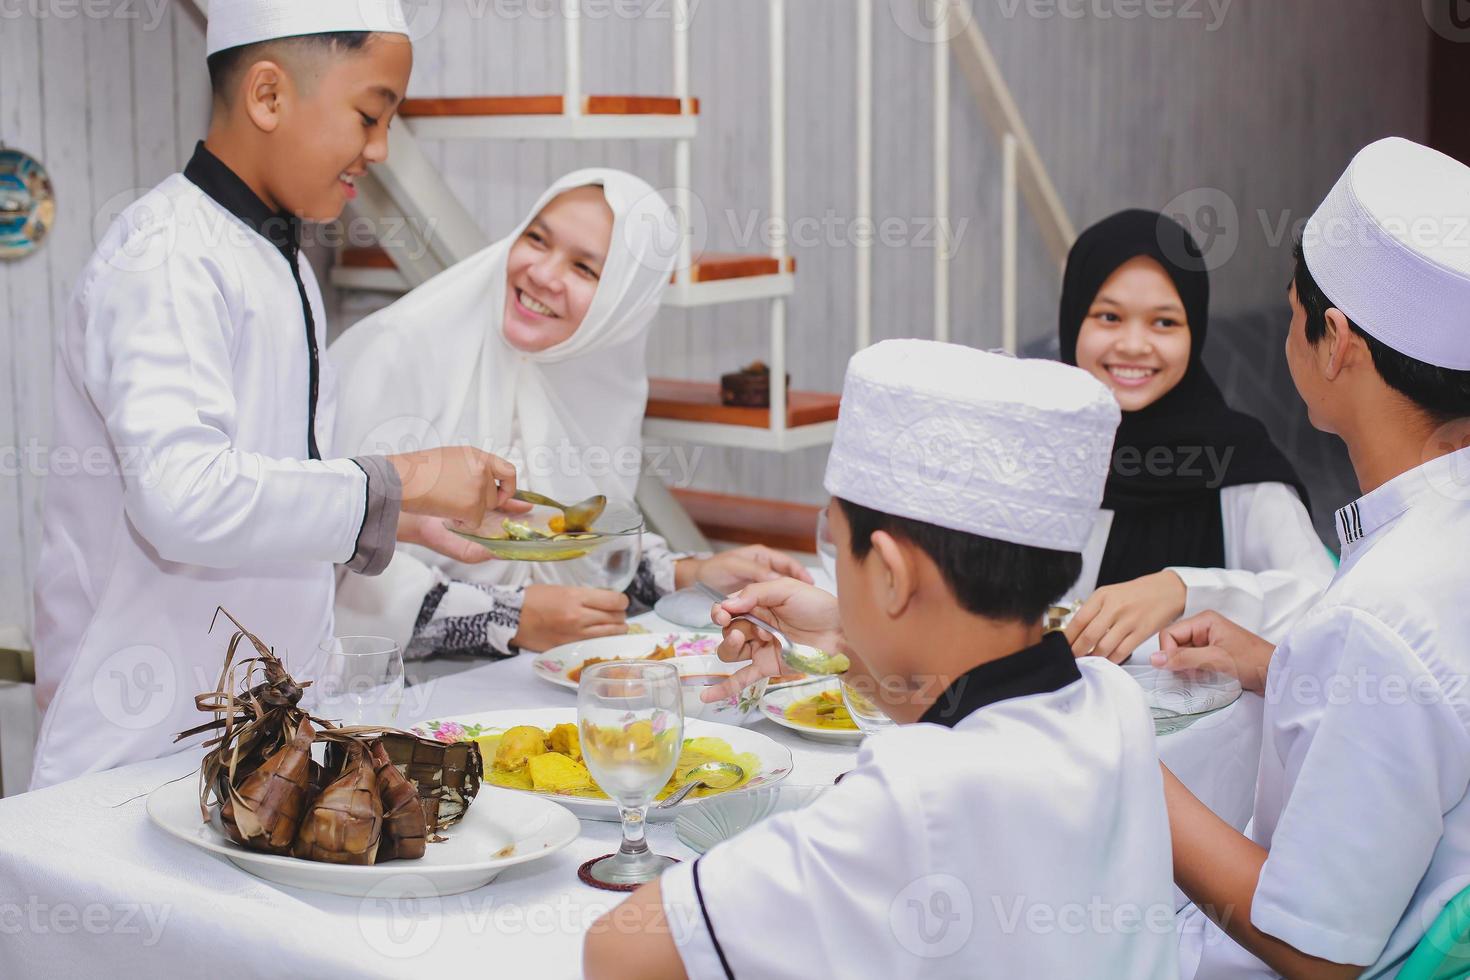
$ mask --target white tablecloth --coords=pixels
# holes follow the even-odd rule
[[[362,900],[274,886],[158,831],[149,823],[142,798],[131,799],[197,767],[198,750],[119,769],[0,801],[0,977],[186,977],[444,977],[459,969],[505,977],[578,977],[583,933],[619,896],[585,887],[575,877],[580,863],[617,847],[617,825],[583,820],[581,837],[554,857],[504,871],[492,884],[467,894],[423,901]],[[1259,742],[1260,699],[1246,700],[1160,742],[1162,758],[1206,801],[1241,827],[1249,811]],[[502,708],[576,705],[574,694],[533,677],[527,655],[440,679],[405,692],[404,716],[417,720]],[[754,726],[792,749],[792,784],[827,784],[853,764],[854,749],[809,742],[766,720]],[[650,825],[649,840],[657,852],[692,859],[667,825]],[[668,626],[650,615],[642,620],[656,631]]]

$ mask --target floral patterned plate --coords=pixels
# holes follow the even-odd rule
[[[818,742],[852,744],[861,743],[863,736],[855,727],[850,730],[822,728],[791,719],[788,715],[790,708],[797,703],[819,695],[826,691],[839,689],[837,678],[826,678],[818,681],[785,686],[779,689],[768,689],[761,703],[761,715],[775,723],[794,731],[802,737]]]
[[[707,798],[714,799],[755,788],[777,784],[788,776],[793,765],[789,749],[767,736],[745,728],[694,719],[685,721],[684,738],[717,738],[726,742],[737,754],[752,753],[760,760],[760,769],[738,788]],[[528,708],[499,710],[425,722],[412,728],[416,733],[443,741],[451,741],[497,734],[517,725],[533,725],[548,731],[557,724],[577,722],[576,708]],[[611,800],[510,789],[504,792],[531,793],[561,804],[581,818],[614,822],[619,820],[618,806]],[[684,807],[702,805],[692,799],[664,811],[651,806],[648,812],[648,822],[671,822]]]
[[[692,632],[678,633],[651,633],[605,637],[574,642],[555,647],[537,655],[532,663],[532,671],[540,678],[574,691],[578,689],[578,683],[569,675],[590,659],[635,659],[648,657],[659,647],[674,646],[676,657],[715,655],[721,641],[721,634]]]

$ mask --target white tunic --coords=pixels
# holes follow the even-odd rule
[[[996,978],[1088,976],[1144,980],[1176,976],[1170,850],[1153,730],[1137,685],[1112,663],[1089,658],[1070,671],[1076,679],[1048,693],[1019,696],[982,706],[950,728],[928,723],[903,726],[865,740],[855,770],[806,810],[780,814],[662,875],[663,901],[684,966],[690,978],[875,977]],[[997,675],[983,668],[967,677],[972,687],[994,687]],[[1053,650],[1071,657],[1063,639]]]
[[[1337,512],[1343,555],[1341,568],[1319,603],[1292,630],[1273,656],[1269,674],[1258,790],[1250,837],[1270,851],[1255,892],[1251,918],[1256,927],[1305,953],[1336,962],[1367,966],[1365,977],[1391,974],[1402,964],[1445,902],[1470,883],[1470,691],[1470,600],[1470,455],[1470,448],[1431,461],[1400,476]],[[1181,968],[1185,978],[1262,977],[1275,975],[1191,908],[1182,913]]]
[[[215,688],[232,628],[226,620],[207,633],[219,605],[297,664],[332,636],[333,563],[351,559],[365,518],[367,477],[353,460],[308,460],[310,361],[301,297],[283,253],[184,175],[176,173],[130,207],[108,231],[75,287],[57,343],[53,444],[79,456],[82,464],[64,468],[56,457],[48,480],[36,598],[37,697],[45,713],[35,757],[32,787],[174,751],[173,735],[211,719],[195,709],[194,695]],[[320,446],[330,445],[334,382],[323,361],[315,423]],[[300,274],[312,308],[318,349],[325,339],[320,292],[309,266],[298,254]]]
[[[1226,567],[1213,569],[1172,567],[1187,587],[1185,618],[1212,609],[1273,642],[1279,641],[1294,622],[1319,597],[1334,573],[1333,560],[1312,526],[1309,514],[1293,488],[1279,482],[1227,486],[1220,491]],[[1084,600],[1092,594],[1112,523],[1113,511],[1102,510],[1084,552],[1083,571],[1065,601]]]

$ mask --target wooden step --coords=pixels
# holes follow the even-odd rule
[[[400,115],[409,118],[442,117],[543,116],[564,114],[565,96],[555,95],[411,98],[404,100],[399,110]],[[691,98],[689,113],[682,112],[679,98],[630,95],[587,95],[582,98],[582,114],[592,116],[666,115],[698,115],[700,100]]]
[[[672,494],[703,533],[710,539],[741,544],[764,544],[774,548],[809,554],[816,553],[815,531],[820,506],[686,489],[671,489]]]
[[[691,270],[691,283],[703,283],[748,278],[778,273],[780,265],[776,259],[769,256],[732,253],[703,253],[696,261]],[[395,269],[391,255],[380,246],[366,247],[349,247],[341,250],[338,261],[342,267],[360,269]],[[787,257],[785,264],[787,273],[794,273],[796,268],[795,257]]]
[[[731,425],[764,429],[770,426],[770,410],[766,408],[734,407],[721,404],[719,383],[665,379],[650,379],[647,418]],[[787,428],[794,428],[836,421],[838,416],[840,394],[790,390],[787,407]]]

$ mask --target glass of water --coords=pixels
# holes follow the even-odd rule
[[[318,714],[346,725],[390,726],[394,724],[404,694],[404,664],[401,649],[393,639],[374,636],[346,636],[334,638],[323,650],[323,666],[315,684]]]
[[[837,548],[830,531],[828,510],[833,505],[830,501],[827,506],[822,508],[819,512],[816,527],[815,538],[816,550],[821,566],[831,580],[832,590],[835,595],[836,589],[837,563]]]
[[[673,774],[682,747],[684,722],[680,681],[676,667],[666,662],[614,662],[595,665],[583,671],[578,691],[578,720],[582,753],[589,770],[599,787],[619,805],[623,835],[620,851],[593,863],[587,871],[593,881],[616,890],[628,890],[655,878],[675,860],[652,853],[644,834],[648,806]]]
[[[841,675],[840,685],[843,702],[858,729],[866,736],[894,727],[896,723],[884,711],[881,705],[882,697],[881,687],[876,680],[865,678],[861,681],[850,682],[846,675]]]

